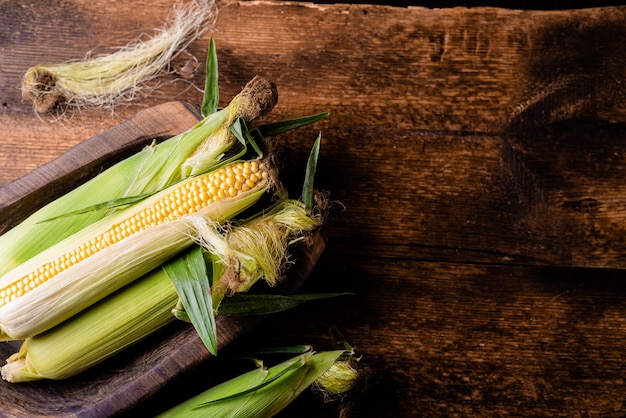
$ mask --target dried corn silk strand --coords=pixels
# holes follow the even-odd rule
[[[173,8],[173,13],[167,26],[158,30],[153,37],[146,40],[136,39],[114,53],[90,58],[89,53],[85,60],[58,64],[42,64],[29,68],[22,78],[22,93],[25,98],[33,102],[33,108],[38,113],[49,112],[58,105],[79,107],[90,106],[112,109],[118,102],[134,100],[139,93],[147,90],[146,83],[164,73],[171,61],[206,30],[213,26],[217,16],[214,0],[194,0],[186,5],[179,3]]]

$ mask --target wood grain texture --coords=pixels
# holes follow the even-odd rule
[[[166,18],[172,2],[135,0],[122,3],[74,0],[36,1],[26,4],[0,0],[0,40],[0,123],[2,134],[0,186],[61,155],[73,146],[129,118],[142,109],[176,99],[197,105],[204,79],[204,62],[209,35],[216,39],[220,70],[220,105],[224,105],[256,73],[277,81],[280,99],[268,121],[326,111],[332,114],[327,120],[280,139],[301,163],[320,129],[324,135],[317,183],[346,207],[331,229],[328,248],[307,284],[309,291],[349,291],[357,294],[351,299],[324,302],[319,309],[303,308],[260,325],[233,347],[242,351],[252,345],[307,343],[331,350],[342,342],[329,330],[338,328],[357,346],[374,372],[372,382],[380,403],[365,399],[363,416],[388,417],[437,416],[625,416],[623,351],[626,329],[624,183],[626,7],[612,7],[548,12],[482,8],[425,9],[362,5],[253,1],[221,3],[218,24],[177,59],[173,68],[196,68],[188,78],[164,76],[154,94],[111,112],[85,108],[58,122],[48,116],[35,117],[19,92],[19,74],[34,63],[79,58],[98,45],[100,53],[156,26]],[[310,396],[298,400],[283,416],[337,416],[335,409]],[[173,382],[135,410],[156,412],[182,398],[178,382]],[[205,382],[200,372],[193,383]]]

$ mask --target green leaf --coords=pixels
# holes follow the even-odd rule
[[[255,349],[253,353],[254,355],[283,354],[303,354],[309,352],[313,352],[313,347],[310,345],[297,345],[293,346],[270,347],[263,349]]]
[[[87,213],[118,208],[134,204],[147,198],[153,195],[155,193],[143,194],[145,195],[124,197],[115,199],[83,208],[73,211],[72,211],[40,221],[39,223],[47,222],[67,217],[79,215]]]
[[[347,295],[347,293],[325,293],[323,294],[276,295],[266,294],[235,294],[230,297],[224,299],[218,311],[218,315],[262,315],[280,312],[296,307],[306,302],[337,297]]]
[[[219,98],[218,75],[218,62],[214,40],[211,36],[207,57],[206,68],[206,77],[204,95],[201,110],[202,116],[204,117],[217,111]]]
[[[227,290],[226,287],[217,285],[224,274],[226,270],[224,262],[216,255],[209,252],[204,252],[205,262],[209,266],[211,266],[212,274],[211,279],[212,293],[211,291],[213,312],[216,313],[226,295]]]
[[[258,128],[261,134],[266,137],[275,136],[283,133],[292,130],[314,123],[329,116],[329,112],[325,112],[316,115],[301,117],[263,125]]]
[[[181,256],[165,264],[164,269],[175,287],[183,305],[184,309],[201,339],[211,354],[217,355],[217,345],[216,324],[213,310],[210,285],[202,248],[195,246]]]
[[[321,141],[321,134],[319,134],[316,140],[309,156],[306,168],[306,172],[303,186],[302,197],[302,202],[306,205],[307,210],[311,211],[313,207],[314,183],[314,179],[318,160]]]
[[[260,383],[247,389],[216,399],[207,402],[196,406],[195,408],[201,408],[214,403],[223,402],[238,397],[253,393],[271,384],[290,372],[301,368],[307,366],[307,364],[304,357],[299,360],[301,361],[296,361],[279,370],[273,375],[271,375]]]
[[[264,156],[262,151],[256,142],[248,129],[246,124],[244,120],[239,118],[231,125],[231,131],[241,144],[245,146],[250,145],[258,156],[260,157]]]
[[[246,144],[246,140],[243,133],[243,129],[242,122],[241,118],[237,118],[233,123],[231,127],[231,131],[236,138],[237,139],[238,139],[241,144],[245,146]]]

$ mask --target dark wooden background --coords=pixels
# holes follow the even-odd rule
[[[173,100],[200,102],[208,37],[215,37],[219,61],[222,106],[256,73],[276,80],[281,98],[270,120],[329,111],[330,119],[282,139],[303,160],[319,129],[324,133],[317,185],[346,207],[333,224],[328,247],[304,290],[353,292],[355,296],[311,304],[265,322],[230,347],[232,353],[264,345],[313,344],[318,350],[341,348],[341,335],[357,347],[371,373],[369,392],[356,411],[368,417],[459,416],[625,416],[626,282],[624,276],[626,245],[626,108],[624,104],[626,61],[626,7],[604,7],[569,10],[529,10],[482,7],[440,9],[367,5],[255,2],[221,3],[217,25],[174,62],[173,69],[198,64],[195,73],[165,76],[151,95],[111,111],[83,109],[59,120],[47,115],[35,116],[19,92],[20,75],[32,64],[78,59],[93,48],[102,53],[162,24],[172,5],[164,0],[119,2],[68,0],[18,2],[0,0],[0,187],[145,108]],[[153,413],[179,399],[182,391],[198,390],[208,370],[203,369],[138,408]],[[290,407],[282,416],[336,417],[336,409],[307,394]]]

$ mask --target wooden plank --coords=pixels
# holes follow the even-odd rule
[[[358,295],[338,302],[327,301],[313,309],[307,308],[280,317],[253,330],[231,348],[242,350],[260,340],[269,345],[284,343],[286,330],[293,328],[305,329],[308,340],[316,340],[318,348],[336,347],[345,338],[364,354],[363,364],[372,368],[369,392],[356,416],[394,417],[507,416],[576,416],[580,414],[616,417],[624,415],[623,395],[626,387],[623,377],[625,344],[626,290],[622,272],[590,269],[533,268],[523,266],[425,262],[408,259],[371,258],[336,256],[331,240],[326,255],[317,266],[314,278],[304,290],[309,292],[312,285],[319,291],[334,289],[355,291]],[[283,416],[336,417],[335,406],[320,408],[319,399],[312,395]]]
[[[378,121],[433,130],[473,131],[498,131],[511,122],[543,123],[601,110],[618,119],[623,112],[621,79],[623,64],[619,58],[624,49],[624,7],[545,12],[538,12],[492,8],[452,9],[399,8],[361,5],[320,5],[292,2],[250,2],[234,3],[220,9],[217,28],[191,47],[190,52],[197,58],[204,56],[207,36],[214,36],[221,51],[224,89],[231,94],[258,72],[280,81],[282,88],[291,93],[280,102],[290,106],[331,106],[340,115],[367,121]],[[50,47],[36,46],[25,38],[16,37],[4,51],[5,83],[12,81],[14,85],[4,91],[7,107],[17,112],[26,112],[29,105],[21,100],[16,82],[25,67],[42,61],[76,59],[97,45],[120,43],[132,38],[138,27],[147,32],[164,20],[170,2],[133,1],[131,6],[106,7],[106,2],[96,1],[75,7],[69,22],[66,9],[50,9],[44,20],[36,11],[36,3],[16,17],[41,30],[39,42]],[[174,83],[161,87],[159,95],[179,94],[182,86]],[[199,66],[191,81],[202,87],[203,69]],[[91,30],[79,38],[74,34],[81,33],[86,20]],[[129,11],[135,8],[144,10],[140,16]],[[252,14],[256,25],[245,24]],[[588,61],[588,69],[579,67]],[[191,90],[185,97],[194,97]],[[303,103],[301,97],[311,98]]]
[[[223,103],[257,72],[276,80],[282,93],[272,119],[330,111],[331,119],[302,134],[283,139],[303,155],[319,129],[325,132],[321,187],[334,191],[347,208],[339,239],[352,248],[354,232],[378,250],[418,254],[431,259],[566,265],[624,267],[620,245],[607,249],[606,242],[619,243],[621,195],[618,183],[582,183],[574,190],[562,190],[563,200],[552,194],[539,206],[526,200],[524,180],[508,164],[508,131],[594,114],[613,120],[621,120],[624,35],[625,8],[603,8],[572,11],[538,12],[484,8],[425,9],[356,5],[321,6],[304,3],[240,2],[221,9],[217,29],[195,43],[189,51],[202,63],[208,35],[217,39],[221,72],[220,84]],[[180,83],[164,84],[159,94],[122,109],[109,120],[99,112],[89,109],[69,120],[76,131],[68,136],[67,127],[50,121],[34,121],[16,89],[5,91],[11,113],[1,115],[10,133],[0,157],[5,182],[24,173],[107,126],[141,106],[159,101],[161,97],[189,97],[191,103],[200,101],[197,91],[181,92]],[[59,25],[40,36],[55,54],[82,54],[78,50],[100,43],[94,38],[99,30],[116,40],[128,39],[128,25],[139,27],[164,20],[163,3],[143,17],[133,16],[126,22],[126,6],[113,9],[106,19],[98,11],[103,5],[98,2],[74,9],[85,19],[89,12],[96,16],[92,30],[72,47],[57,48],[61,30],[76,31],[75,27]],[[591,230],[589,221],[550,222],[553,216],[572,217],[561,205],[586,197],[615,204],[603,206],[600,214],[611,227]],[[18,36],[4,51],[9,72],[3,80],[16,82],[17,68],[29,64],[33,44]],[[554,169],[537,174],[546,176],[544,183],[565,175],[548,160],[535,163]],[[56,148],[32,147],[41,135],[52,138]],[[51,8],[52,18],[44,27],[67,19],[66,12]],[[574,150],[587,139],[576,136],[574,126],[568,136]],[[404,246],[394,245],[398,229],[408,234]],[[395,203],[372,209],[367,202],[381,199]],[[343,176],[345,155],[357,164]],[[620,160],[603,161],[603,170],[611,171]],[[201,87],[203,72],[201,68],[190,81]],[[25,25],[35,9],[17,15]],[[566,236],[585,236],[586,240],[559,239]],[[104,29],[104,22],[125,20]],[[556,140],[537,132],[542,141]],[[536,151],[532,157],[541,160],[545,155]],[[389,169],[381,162],[392,161]]]
[[[401,128],[440,131],[499,132],[511,123],[535,124],[597,112],[612,120],[623,120],[622,89],[620,82],[623,76],[624,7],[545,12],[482,8],[470,9],[459,8],[449,9],[400,8],[360,5],[314,5],[305,3],[257,2],[240,2],[221,8],[217,27],[190,48],[191,56],[203,63],[208,35],[215,36],[220,54],[222,99],[227,102],[256,72],[275,79],[283,93],[276,115],[308,113],[320,110],[331,110],[336,124],[349,127],[389,125]],[[46,60],[66,60],[79,58],[98,45],[120,44],[132,38],[131,28],[141,28],[147,32],[165,19],[170,3],[162,0],[154,2],[134,1],[132,6],[112,7],[101,1],[85,3],[76,0],[78,5],[65,8],[47,8],[45,20],[37,12],[38,1],[23,9],[7,1],[5,7],[14,12],[17,26],[30,28],[13,36],[2,51],[4,118],[8,115],[31,117],[28,103],[20,98],[19,75],[30,65]],[[194,88],[186,90],[189,81],[202,88],[204,74],[200,64],[194,76],[186,81],[165,77],[160,88],[152,97],[117,110],[120,121],[129,118],[138,107],[160,103],[166,97],[196,103],[200,96]],[[97,133],[94,123],[107,127],[117,122],[98,111],[85,111],[76,115],[73,125],[85,130],[83,139]],[[32,126],[7,117],[8,126],[32,138],[32,129],[60,137],[64,136],[59,126],[43,123]],[[581,72],[580,64],[589,61],[589,71]],[[143,11],[140,15],[126,10],[134,6]],[[84,21],[90,21],[88,32],[82,31]],[[18,153],[20,144],[9,143]],[[35,34],[39,37],[36,43],[30,42]],[[580,105],[567,107],[577,99]],[[104,46],[98,52],[109,51]]]

